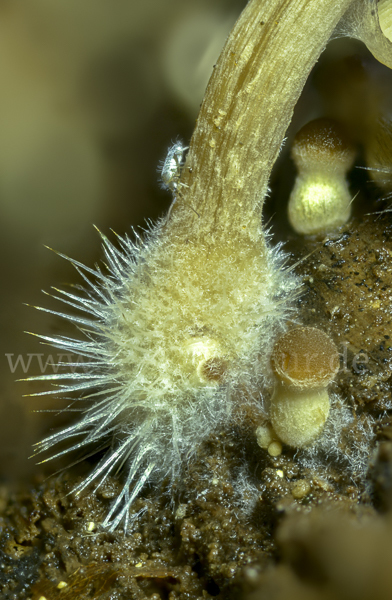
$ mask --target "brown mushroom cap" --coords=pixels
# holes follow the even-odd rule
[[[350,168],[355,157],[355,151],[339,123],[331,119],[325,118],[320,118],[312,121],[303,126],[295,136],[291,152],[296,163],[299,168],[311,168],[314,164],[323,168],[341,169],[346,170]]]
[[[276,376],[283,382],[301,388],[310,388],[325,387],[333,379],[339,368],[339,356],[336,346],[330,337],[324,332],[317,328],[311,327],[299,327],[290,330],[278,339],[274,347],[271,358],[271,364]]]

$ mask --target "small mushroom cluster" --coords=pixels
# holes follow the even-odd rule
[[[270,407],[270,424],[260,425],[256,431],[257,443],[263,448],[268,449],[269,455],[276,456],[282,452],[282,442],[296,448],[301,448],[312,443],[321,433],[329,413],[330,403],[327,387],[339,369],[339,354],[333,341],[325,332],[313,327],[298,327],[290,330],[278,339],[272,352],[271,363],[275,378],[275,385]]]

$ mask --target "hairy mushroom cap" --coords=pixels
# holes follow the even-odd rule
[[[297,327],[289,331],[279,338],[274,347],[271,358],[271,363],[274,373],[281,382],[297,388],[319,388],[327,386],[334,377],[339,368],[339,356],[336,346],[330,337],[320,329],[312,327]]]
[[[352,166],[355,156],[355,151],[342,128],[336,121],[326,118],[320,118],[309,122],[299,130],[294,139],[291,152],[294,160],[298,168],[308,170],[339,171],[346,171]]]

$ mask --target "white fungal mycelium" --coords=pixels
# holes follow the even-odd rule
[[[86,334],[84,340],[61,337],[41,337],[64,352],[84,358],[75,372],[37,377],[61,386],[50,393],[80,396],[87,408],[81,419],[68,428],[50,436],[38,444],[38,451],[48,450],[59,442],[72,440],[71,446],[60,454],[89,447],[109,445],[107,453],[76,491],[80,492],[93,482],[98,486],[122,465],[127,464],[122,493],[118,496],[103,524],[115,528],[124,518],[126,527],[129,507],[147,480],[160,483],[166,478],[172,483],[179,476],[182,460],[190,458],[200,444],[216,427],[229,419],[238,386],[254,391],[262,384],[267,370],[266,359],[276,330],[281,330],[288,311],[287,301],[296,286],[296,278],[281,267],[282,256],[279,249],[258,253],[256,247],[244,247],[241,253],[233,253],[229,243],[219,250],[219,261],[210,255],[212,247],[195,245],[180,250],[162,246],[160,224],[135,245],[129,238],[118,238],[119,249],[102,235],[105,258],[105,272],[98,267],[91,269],[69,258],[87,284],[84,293],[59,292],[55,297],[79,310],[81,314],[56,313],[73,322]],[[205,273],[205,281],[200,281],[192,266]],[[264,241],[264,234],[260,226],[260,235]]]
[[[290,269],[284,270],[281,248],[272,249],[260,218],[272,166],[278,154],[296,102],[311,69],[345,11],[357,2],[329,0],[250,0],[236,24],[211,77],[184,166],[182,148],[171,147],[161,178],[172,192],[183,186],[169,215],[134,243],[127,237],[119,237],[115,246],[102,234],[105,265],[91,269],[69,258],[85,282],[84,290],[58,293],[57,297],[78,313],[56,313],[75,323],[85,338],[42,337],[43,341],[85,360],[81,365],[77,359],[69,372],[37,377],[58,386],[48,393],[74,396],[84,407],[78,422],[38,443],[38,451],[50,450],[60,442],[68,442],[68,448],[57,453],[107,448],[107,452],[76,490],[80,493],[93,483],[98,486],[123,466],[123,487],[102,524],[112,530],[122,523],[127,529],[130,506],[147,481],[170,486],[179,476],[182,465],[214,429],[232,417],[237,402],[255,403],[270,373],[270,360],[274,340],[282,333],[298,283]],[[374,49],[378,23],[369,9],[348,14],[344,27],[369,41]],[[371,36],[363,21],[369,20]],[[361,2],[367,8],[373,3]]]

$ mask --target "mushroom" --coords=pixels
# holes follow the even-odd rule
[[[330,403],[327,387],[337,373],[339,366],[339,356],[336,346],[330,337],[318,328],[310,327],[298,327],[286,332],[275,344],[271,358],[271,363],[276,379],[274,392],[271,400],[270,413],[271,424],[276,437],[282,442],[294,447],[299,448],[309,445],[320,435],[329,413]]]
[[[321,118],[308,123],[296,134],[292,148],[292,156],[298,169],[298,174],[289,200],[288,209],[289,221],[296,232],[303,234],[313,234],[334,229],[346,223],[350,217],[351,209],[351,197],[345,174],[352,165],[355,157],[354,149],[337,123],[331,119]]]

